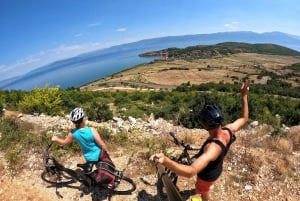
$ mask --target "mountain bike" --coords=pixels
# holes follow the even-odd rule
[[[119,170],[114,170],[113,174],[115,175],[115,180],[114,185],[110,185],[96,182],[95,178],[97,174],[98,170],[96,167],[98,162],[89,162],[82,164],[77,164],[78,169],[74,170],[66,167],[59,162],[54,156],[49,153],[49,151],[53,143],[52,142],[47,144],[45,155],[45,165],[44,163],[45,168],[41,175],[42,180],[46,182],[56,186],[56,194],[58,194],[57,187],[63,186],[72,187],[72,185],[78,182],[85,187],[102,187],[109,190],[109,192],[116,194],[130,194],[136,189],[136,185],[133,180],[123,175],[123,172]]]
[[[176,157],[175,156],[171,156],[170,159],[175,161],[181,164],[187,165],[191,165],[194,160],[192,156],[191,158],[189,151],[197,151],[201,150],[199,148],[195,148],[188,144],[183,141],[180,141],[177,137],[175,132],[169,132],[169,133],[172,138],[174,143],[179,146],[183,147],[183,149],[180,155]],[[178,179],[178,175],[170,170],[169,169],[165,169],[166,173],[167,173],[174,184],[175,186],[176,184]]]
[[[167,192],[168,198],[172,197],[173,199],[177,201],[182,200],[179,190],[179,189],[176,184],[177,184],[178,176],[176,173],[165,167],[164,170],[160,168],[159,164],[157,162],[158,179],[156,184],[157,186],[157,190],[158,194],[161,198],[165,198],[165,191]],[[188,144],[183,141],[180,141],[177,137],[175,132],[169,132],[169,134],[172,138],[174,143],[179,146],[183,148],[182,152],[177,156],[170,156],[169,158],[181,164],[187,165],[191,165],[194,160],[194,158],[190,156],[190,152],[195,151],[193,152],[201,150],[199,148],[195,148]],[[165,177],[167,176],[168,178]]]

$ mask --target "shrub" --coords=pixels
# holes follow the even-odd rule
[[[33,127],[31,124],[23,122],[17,119],[11,118],[5,118],[0,120],[0,133],[2,133],[0,140],[0,150],[4,153],[9,165],[10,170],[12,170],[12,174],[16,174],[27,158],[28,154],[28,150],[29,150],[33,147],[37,147],[41,146],[41,137],[37,135],[30,132]]]
[[[19,105],[20,109],[27,113],[35,113],[33,112],[44,113],[50,115],[54,115],[61,114],[62,111],[61,106],[61,93],[59,87],[50,88],[46,85],[45,87],[41,89],[37,88],[34,88],[29,94],[25,95],[22,101],[20,101]]]

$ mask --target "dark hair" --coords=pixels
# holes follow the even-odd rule
[[[200,123],[203,128],[207,130],[213,129],[218,127],[219,126],[220,126],[223,121],[223,116],[221,111],[219,107],[212,105],[205,105],[203,109],[200,111],[199,116]]]
[[[82,123],[83,119],[83,118],[80,119],[76,121],[73,121],[74,124],[78,125]]]

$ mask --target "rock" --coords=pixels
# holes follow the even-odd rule
[[[259,122],[257,121],[252,121],[254,122],[250,123],[250,126],[253,127],[257,127],[259,124]]]
[[[129,115],[128,119],[131,124],[131,125],[135,125],[137,122],[138,121],[134,118],[130,116]]]
[[[245,191],[246,189],[248,191],[253,189],[254,188],[250,185],[246,185],[245,187]]]

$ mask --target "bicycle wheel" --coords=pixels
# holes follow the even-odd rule
[[[114,193],[119,194],[130,194],[134,191],[135,191],[136,188],[136,184],[134,183],[132,179],[128,178],[129,177],[122,176],[122,178],[120,178],[120,180],[118,184],[119,185],[113,186],[107,186],[108,189]]]
[[[48,183],[58,185],[67,185],[76,182],[76,180],[67,174],[63,171],[59,171],[54,173],[52,173],[46,170],[44,170],[41,175],[42,180]]]

